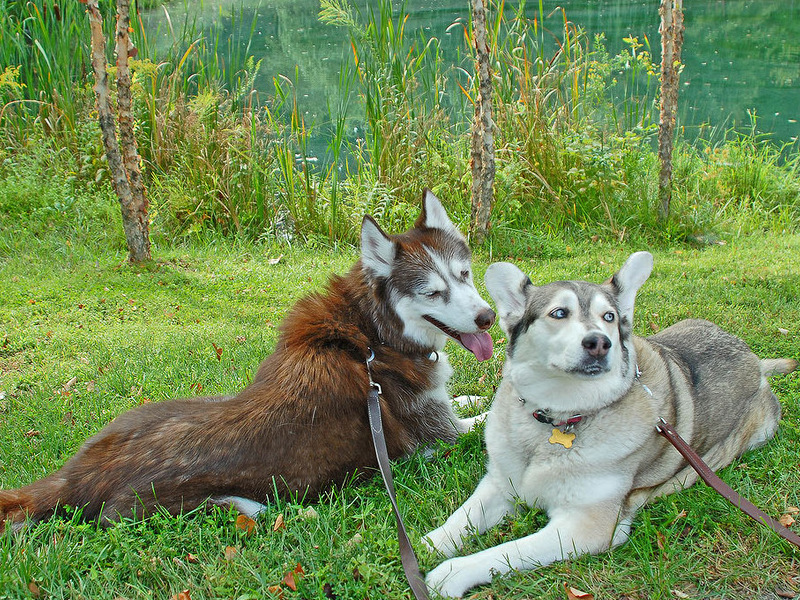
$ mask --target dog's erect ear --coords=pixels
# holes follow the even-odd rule
[[[526,289],[532,286],[530,278],[514,265],[510,263],[501,262],[490,265],[486,271],[484,279],[487,290],[493,299],[496,305],[501,328],[508,334],[515,324],[521,320],[525,312],[527,301]]]
[[[388,277],[391,273],[395,252],[394,243],[381,229],[375,220],[366,214],[362,220],[361,237],[361,252],[362,264],[369,269],[377,276]]]
[[[632,254],[620,269],[610,280],[610,285],[615,288],[621,317],[626,317],[632,323],[635,298],[637,292],[650,275],[653,267],[653,256],[648,252],[643,251]]]
[[[440,229],[461,235],[460,231],[457,229],[448,216],[440,201],[429,189],[425,189],[423,193],[423,206],[422,211],[416,223],[416,227],[433,228]]]

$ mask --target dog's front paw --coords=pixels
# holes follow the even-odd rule
[[[460,546],[453,538],[453,536],[446,531],[444,525],[426,534],[422,539],[423,544],[429,549],[433,551],[438,551],[448,558],[453,556],[458,550]]]
[[[465,562],[469,562],[469,556],[445,561],[426,575],[426,584],[430,590],[446,598],[461,598],[469,589],[482,582],[479,576],[476,580],[474,569],[467,568]]]

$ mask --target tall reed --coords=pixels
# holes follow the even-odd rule
[[[1,0],[0,7],[0,66],[18,69],[17,80],[21,87],[14,90],[0,86],[0,105],[5,119],[36,120],[47,132],[63,136],[62,141],[74,144],[80,113],[84,109],[87,95],[81,87],[86,78],[89,61],[89,27],[83,6],[78,2],[56,3],[45,0],[31,0],[27,1]],[[113,22],[106,27],[108,32],[113,31]]]
[[[426,174],[429,158],[436,154],[437,137],[448,136],[449,118],[438,104],[445,77],[439,43],[435,37],[427,38],[406,31],[408,16],[402,5],[396,10],[390,0],[381,0],[367,5],[363,13],[353,6],[338,0],[323,0],[320,18],[330,24],[345,27],[350,35],[356,86],[363,103],[364,119],[367,127],[361,167],[372,170],[379,184],[389,189],[401,199],[416,199],[421,185],[436,186],[435,171]]]

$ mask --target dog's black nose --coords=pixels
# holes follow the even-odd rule
[[[600,334],[591,334],[582,339],[582,345],[588,354],[596,358],[602,358],[607,354],[612,345],[611,340],[606,335]]]
[[[486,309],[486,310],[479,312],[475,319],[475,323],[480,330],[486,330],[490,328],[493,324],[495,320],[495,313],[490,309]]]

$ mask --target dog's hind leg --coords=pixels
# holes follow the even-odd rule
[[[214,497],[210,499],[210,503],[221,506],[231,506],[236,509],[239,513],[243,514],[251,518],[256,518],[258,515],[267,510],[267,506],[256,501],[236,496],[223,496],[219,497]]]
[[[751,411],[750,420],[754,422],[748,427],[741,428],[753,431],[746,446],[742,451],[760,447],[767,443],[774,435],[777,429],[781,414],[781,406],[776,396],[770,387],[768,378],[773,375],[790,373],[796,369],[798,365],[797,361],[790,359],[760,359],[761,384],[752,401],[754,409]]]

